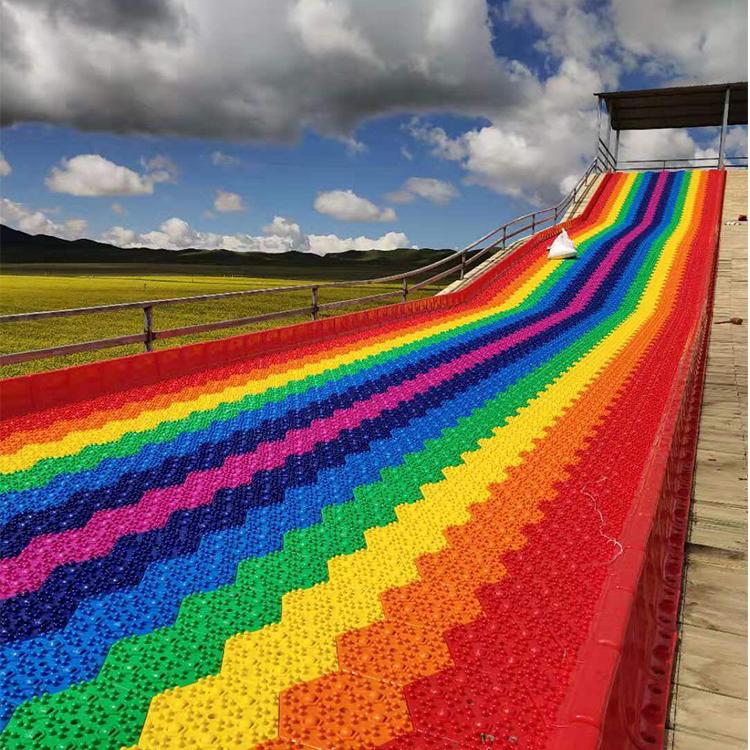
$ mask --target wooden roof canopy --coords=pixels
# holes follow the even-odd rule
[[[724,121],[725,97],[729,90],[729,101],[727,125],[746,125],[748,121],[748,82],[742,82],[674,87],[667,88],[595,93],[600,102],[604,101],[610,116],[611,128],[616,131],[691,127],[722,126]]]

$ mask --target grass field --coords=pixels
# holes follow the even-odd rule
[[[191,275],[159,275],[102,273],[45,272],[21,273],[17,270],[0,275],[0,314],[90,306],[124,302],[198,295],[311,282],[282,279],[219,276],[211,274]],[[5,353],[23,351],[136,333],[143,330],[143,313],[138,309],[110,313],[0,324],[0,352]],[[246,316],[310,305],[310,292],[302,291],[174,305],[154,309],[154,329],[159,330]],[[131,345],[0,367],[0,377],[9,377],[136,353],[143,350],[142,345]],[[155,342],[154,349],[224,337],[307,320],[307,315]],[[332,302],[400,288],[400,283],[320,290],[319,303]],[[371,301],[335,313],[348,312],[375,306]],[[413,292],[409,299],[430,296],[436,289]],[[401,301],[396,295],[392,302]]]

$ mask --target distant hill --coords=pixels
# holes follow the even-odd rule
[[[57,268],[69,265],[103,266],[100,271],[107,273],[107,266],[112,265],[122,271],[122,264],[135,264],[154,273],[196,273],[211,272],[234,273],[248,276],[335,279],[341,278],[354,279],[396,274],[426,265],[451,254],[452,250],[440,250],[403,248],[391,251],[352,251],[321,256],[310,253],[292,252],[273,254],[256,252],[242,253],[225,250],[184,249],[178,251],[142,248],[122,248],[88,239],[68,240],[46,235],[31,235],[0,224],[0,262],[10,272],[16,264],[53,265]]]

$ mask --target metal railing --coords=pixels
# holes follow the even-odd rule
[[[621,171],[671,170],[692,169],[714,169],[719,168],[719,157],[694,157],[692,158],[650,159],[618,160],[616,168]],[[748,168],[748,156],[724,156],[724,168]]]
[[[556,205],[529,213],[505,223],[451,255],[419,268],[399,274],[371,279],[284,286],[186,297],[161,299],[57,310],[0,315],[0,323],[16,323],[52,318],[61,318],[141,309],[143,314],[143,331],[132,334],[0,355],[0,366],[132,344],[143,344],[145,351],[151,351],[155,341],[244,326],[267,321],[306,315],[316,321],[320,312],[398,297],[405,302],[409,294],[456,274],[463,280],[468,270],[493,253],[508,253],[510,240],[517,241],[556,224],[571,209],[577,208],[585,198],[593,182],[590,177],[612,169],[611,159],[598,154],[571,191]],[[310,293],[310,305],[227,320],[159,330],[154,325],[155,308],[178,304],[304,291]],[[319,297],[320,290],[397,282],[402,283],[399,289],[322,304]],[[410,285],[411,280],[438,269],[437,273]],[[489,242],[482,250],[477,248]]]

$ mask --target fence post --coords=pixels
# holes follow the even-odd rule
[[[406,277],[405,276],[402,280],[402,301],[405,302],[407,301],[408,289],[408,281]]]
[[[461,258],[460,279],[463,280],[465,276],[466,254],[466,250],[463,250]]]
[[[533,213],[532,216],[531,232],[532,236],[535,232],[536,226],[536,213]]]
[[[146,351],[152,351],[152,343],[154,339],[153,322],[153,309],[151,305],[148,305],[143,307],[144,319],[144,345]]]
[[[317,319],[319,307],[318,306],[318,287],[314,285],[311,289],[311,320],[315,321]]]

